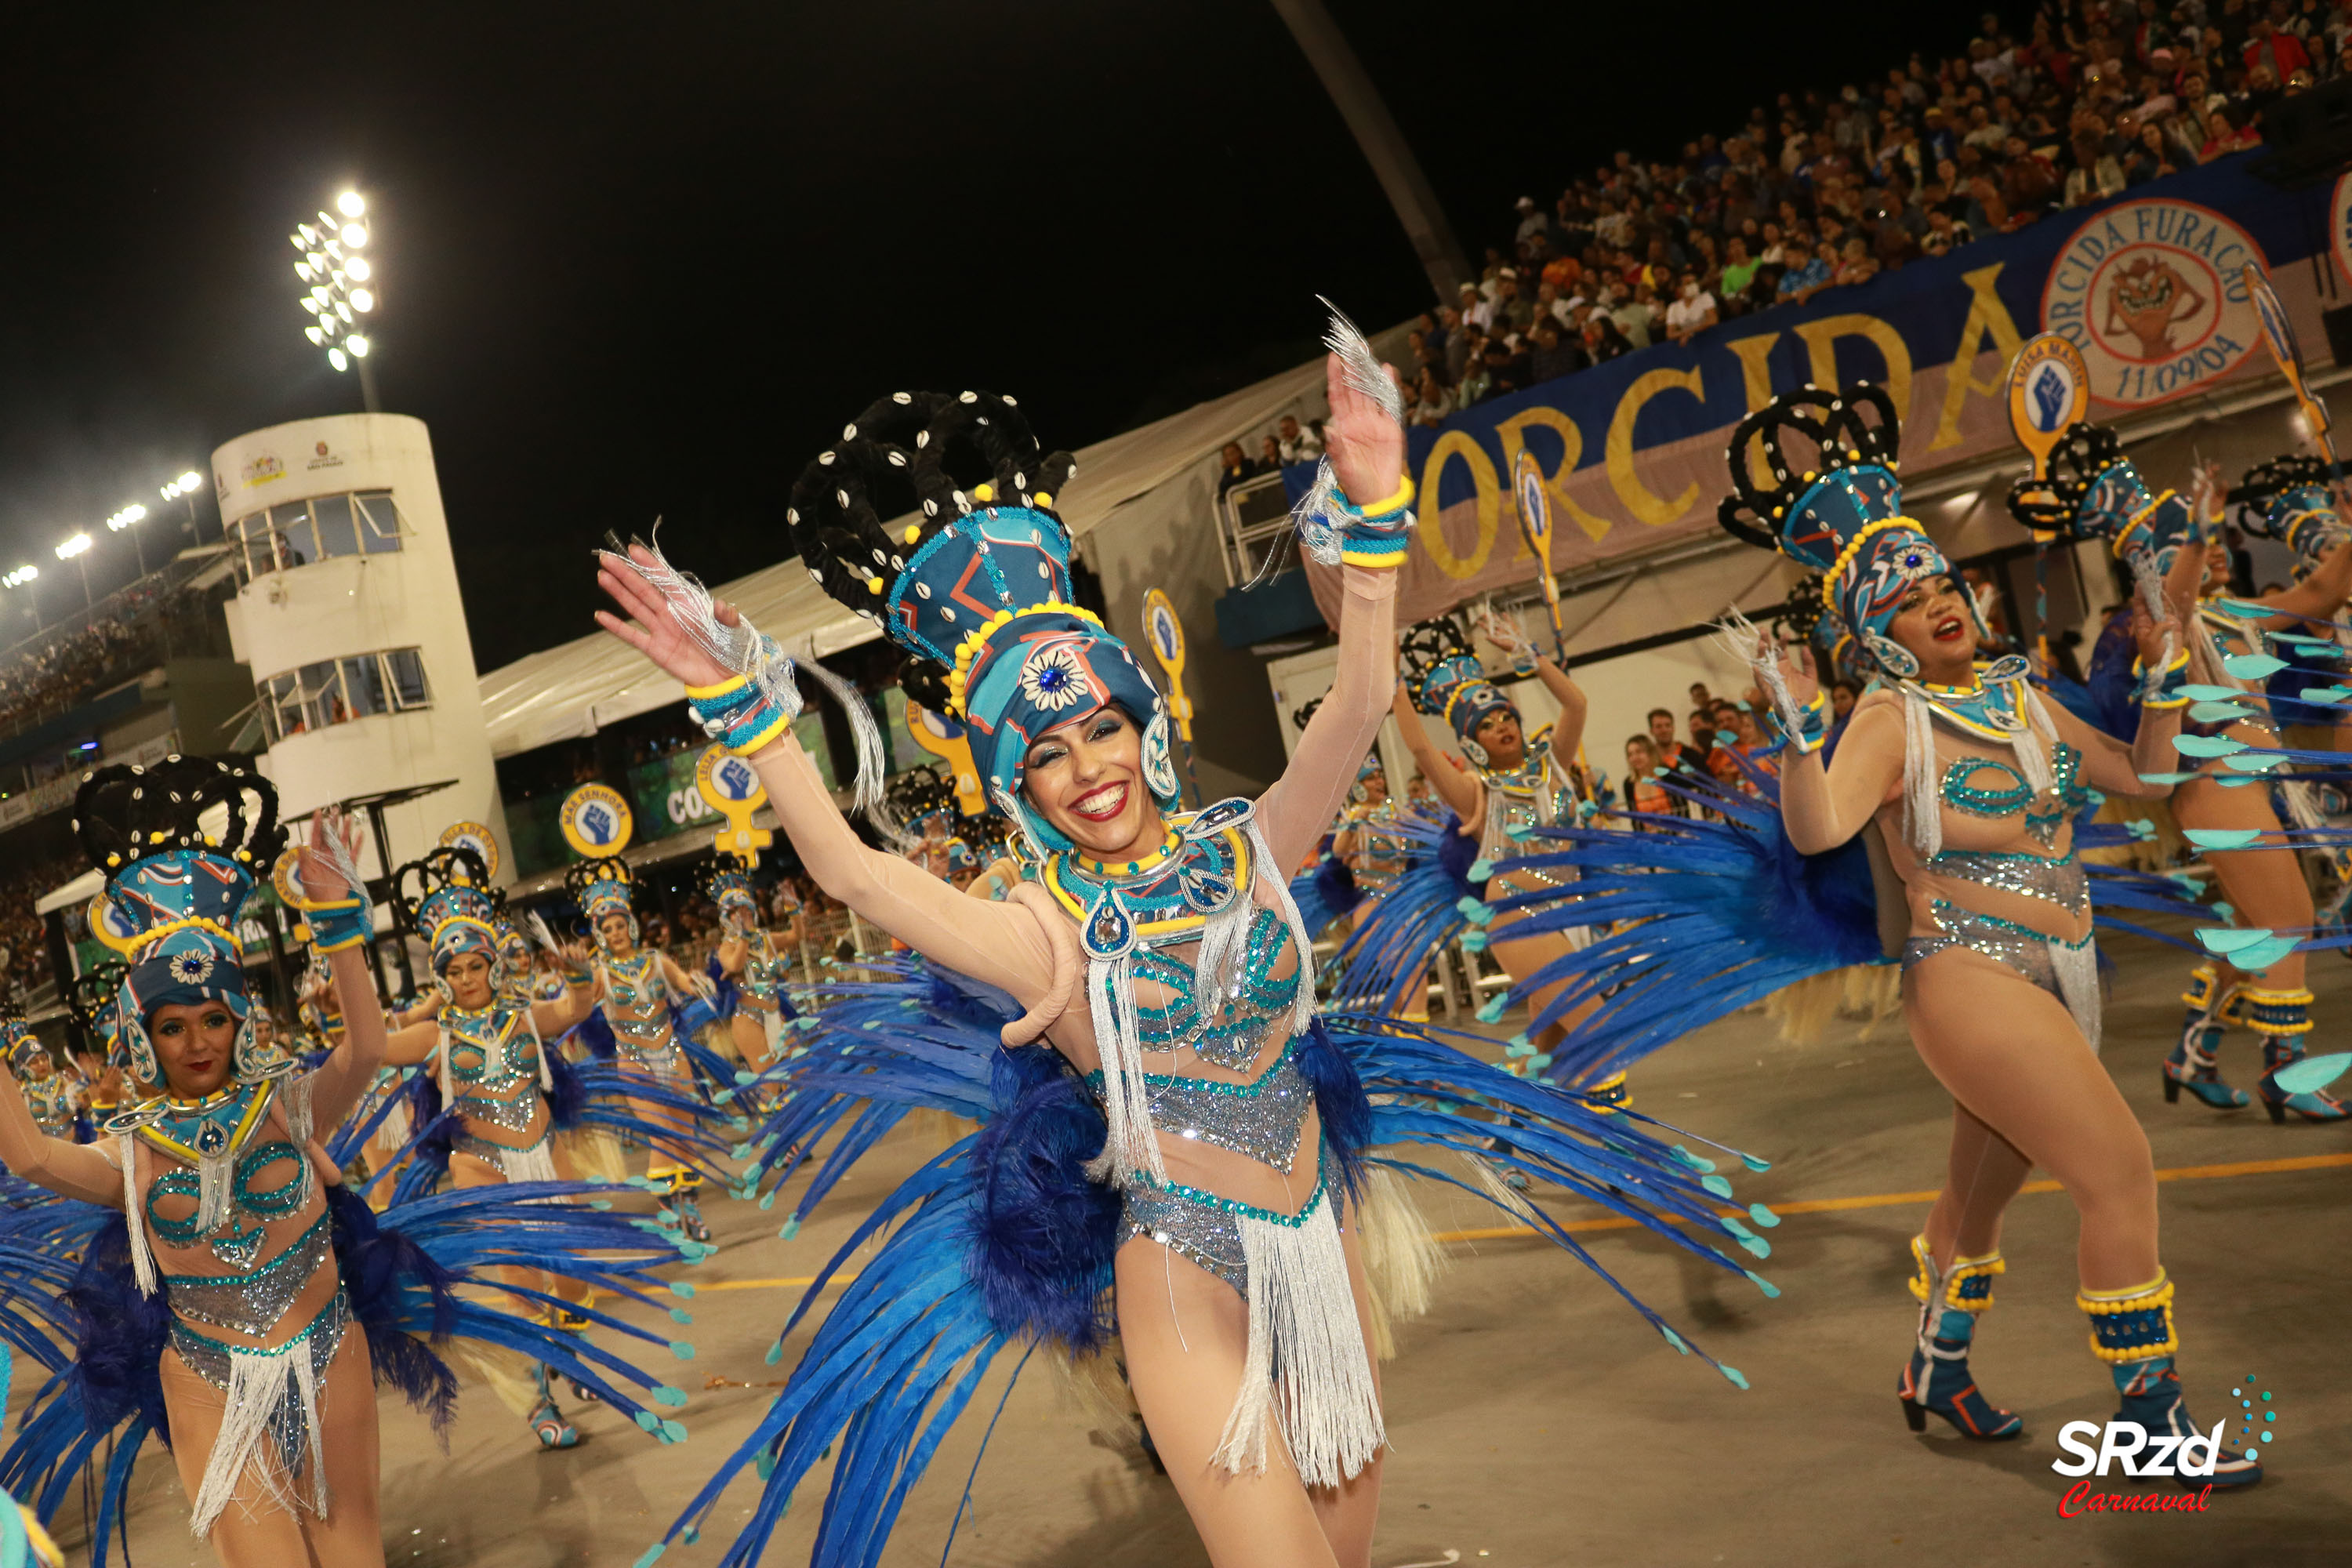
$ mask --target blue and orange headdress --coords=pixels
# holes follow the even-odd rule
[[[159,1007],[215,1000],[225,1004],[242,1025],[234,1058],[239,1079],[261,1074],[236,928],[245,900],[284,846],[274,788],[268,780],[229,762],[174,755],[150,769],[115,764],[86,775],[75,798],[74,829],[90,862],[106,875],[106,885],[89,910],[92,933],[127,960],[115,1006],[117,1027],[133,1072],[150,1082],[163,1081],[146,1025]]]
[[[752,865],[737,855],[722,851],[704,866],[700,879],[701,890],[718,907],[723,919],[730,908],[751,910],[756,920],[759,904],[751,879]]]
[[[1130,649],[1072,597],[1069,535],[1051,506],[1076,467],[1067,453],[1043,454],[1013,400],[993,393],[898,394],[875,403],[802,473],[787,512],[811,574],[829,594],[877,624],[912,657],[900,678],[912,700],[966,722],[974,760],[993,804],[1049,849],[1068,849],[1070,842],[1020,800],[1027,750],[1040,735],[1113,705],[1143,730],[1145,780],[1165,810],[1180,804],[1164,701]]]
[[[2197,538],[2199,530],[2187,504],[2173,489],[2152,493],[2113,429],[2081,420],[2070,426],[2050,457],[2046,480],[2029,473],[2014,483],[2007,499],[2011,514],[2030,530],[2077,539],[2109,541],[2117,558],[2129,562],[2144,556],[2158,576],[2168,572],[2179,550]]]
[[[566,868],[564,882],[593,933],[603,917],[615,913],[627,916],[633,942],[638,929],[634,909],[634,876],[627,863],[616,856],[574,862]]]
[[[12,1006],[0,1007],[0,1059],[5,1059],[9,1068],[21,1076],[36,1056],[46,1054],[46,1047],[20,1013]]]
[[[438,847],[417,860],[402,865],[394,873],[394,890],[412,928],[427,941],[435,976],[445,977],[450,963],[462,953],[479,953],[490,966],[492,987],[501,984],[505,963],[498,930],[499,908],[484,863],[473,847],[460,845]]]
[[[1486,754],[1474,736],[1480,723],[1496,711],[1517,712],[1515,705],[1493,684],[1470,643],[1452,618],[1442,616],[1410,626],[1401,641],[1401,674],[1411,700],[1418,711],[1445,721],[1465,754],[1476,765],[1486,765]]]
[[[1718,521],[1735,538],[1778,552],[1823,575],[1820,594],[1825,610],[1878,668],[1898,679],[1918,674],[1918,660],[1887,634],[1914,584],[1954,574],[1952,565],[1917,521],[1904,515],[1898,480],[1900,426],[1890,397],[1879,387],[1864,383],[1833,392],[1809,385],[1781,395],[1738,423],[1728,454],[1733,490],[1718,505]],[[1971,597],[1963,590],[1980,637],[1987,633]]]
[[[2243,509],[2239,514],[2247,532],[2287,544],[2304,563],[2315,564],[2352,535],[2337,511],[2333,486],[2336,476],[2327,461],[2310,456],[2285,456],[2254,466],[2227,495],[2227,503]]]

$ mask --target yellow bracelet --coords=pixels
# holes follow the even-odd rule
[[[736,755],[749,757],[773,742],[792,727],[794,719],[791,714],[779,713],[772,724],[759,732],[750,741],[740,745],[730,744],[729,750]]]
[[[1377,505],[1359,507],[1358,511],[1363,517],[1369,519],[1387,516],[1402,510],[1412,502],[1415,493],[1413,482],[1409,474],[1401,474],[1399,490]]]
[[[689,699],[708,700],[726,695],[740,689],[750,684],[750,677],[738,674],[719,684],[707,687],[686,686],[685,693]]]

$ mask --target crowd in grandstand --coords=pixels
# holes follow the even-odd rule
[[[1547,204],[1521,196],[1509,240],[1486,248],[1479,277],[1413,323],[1404,370],[1409,418],[1430,426],[1482,400],[1542,384],[1660,342],[1684,342],[1735,317],[1845,286],[2261,143],[2264,111],[2281,98],[2352,71],[2352,0],[2188,0],[2166,9],[2144,0],[2064,0],[2041,9],[2021,38],[1989,12],[1966,53],[1934,63],[1917,54],[1878,81],[1826,93],[1783,92],[1727,135],[1703,133],[1671,161],[1641,162],[1625,151]],[[1321,453],[1318,432],[1286,416],[1278,431],[1223,449],[1221,488]]]
[[[0,661],[0,736],[67,710],[99,689],[154,665],[169,651],[168,614],[179,606],[152,581],[125,590],[108,605],[109,612],[79,627],[28,640]]]
[[[22,1006],[30,993],[37,990],[51,977],[50,957],[42,918],[34,911],[38,898],[86,870],[86,862],[79,853],[24,865],[12,865],[0,871],[0,1000]]]

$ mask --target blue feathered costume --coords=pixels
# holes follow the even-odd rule
[[[17,1203],[11,1188],[0,1218],[0,1333],[51,1371],[0,1461],[0,1482],[50,1519],[103,1446],[109,1446],[92,1540],[102,1564],[133,1464],[149,1432],[170,1443],[170,1414],[159,1366],[165,1351],[224,1395],[224,1416],[193,1500],[199,1536],[231,1505],[326,1511],[320,1387],[352,1328],[363,1333],[375,1377],[446,1421],[457,1382],[436,1348],[459,1338],[554,1363],[666,1441],[684,1434],[629,1392],[651,1388],[656,1404],[682,1405],[684,1394],[551,1326],[558,1297],[508,1282],[504,1269],[530,1269],[651,1306],[652,1269],[679,1257],[658,1226],[608,1214],[593,1188],[564,1183],[478,1189],[400,1205],[382,1219],[310,1159],[311,1074],[258,1049],[235,930],[257,867],[270,865],[283,842],[269,784],[230,763],[175,757],[144,770],[110,766],[86,777],[76,801],[77,830],[93,862],[110,874],[92,927],[129,959],[108,1023],[137,1080],[167,1081],[148,1028],[168,1005],[219,1012],[238,1026],[226,1084],[204,1099],[148,1098],[108,1122],[96,1152],[41,1135],[9,1079],[0,1086],[0,1142],[12,1166],[81,1193],[121,1183],[121,1210],[69,1200]],[[281,898],[310,912],[313,932],[329,951],[359,945],[372,929],[363,898],[309,901],[290,864],[279,875]],[[331,1264],[335,1288],[307,1323],[282,1321],[288,1305]],[[268,1221],[315,1216],[265,1259]],[[586,1316],[617,1334],[661,1345],[661,1339],[599,1310]],[[532,1316],[487,1304],[520,1298]],[[174,1274],[202,1260],[228,1269]],[[215,1326],[247,1336],[236,1342],[211,1337]]]
[[[821,1458],[835,1457],[814,1562],[826,1568],[875,1564],[907,1493],[999,1355],[1086,1354],[1109,1348],[1117,1335],[1110,1289],[1120,1222],[1118,1194],[1082,1174],[1107,1135],[1103,1111],[1085,1081],[1049,1047],[1003,1047],[999,1033],[1021,1010],[1002,991],[914,960],[893,960],[831,983],[803,1026],[807,1052],[778,1077],[790,1088],[782,1106],[743,1150],[765,1206],[806,1166],[811,1180],[782,1228],[787,1237],[909,1111],[929,1110],[980,1123],[899,1185],[842,1244],[784,1326],[770,1362],[853,1260],[857,1268],[756,1430],[689,1503],[667,1539],[699,1532],[732,1479],[751,1466],[764,1481],[751,1518],[719,1560],[726,1568],[756,1563],[795,1490]],[[1513,1077],[1466,1054],[1477,1037],[1402,1027],[1388,1019],[1340,1014],[1315,1021],[1298,1053],[1350,1204],[1370,1204],[1376,1186],[1401,1173],[1448,1184],[1490,1200],[1591,1267],[1671,1342],[1745,1387],[1742,1373],[1710,1358],[1618,1283],[1559,1222],[1481,1173],[1493,1168],[1557,1185],[1778,1295],[1738,1254],[1769,1255],[1757,1229],[1779,1223],[1763,1205],[1729,1213],[1730,1184],[1685,1133]],[[1720,1152],[1759,1171],[1762,1160]]]

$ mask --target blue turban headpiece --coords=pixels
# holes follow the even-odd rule
[[[2051,455],[2046,481],[2029,474],[2013,484],[2007,501],[2013,515],[2028,528],[2079,539],[2109,541],[2116,557],[2127,561],[2145,553],[2159,576],[2168,572],[2180,548],[2197,538],[2199,531],[2185,501],[2173,489],[2153,494],[2111,428],[2080,421],[2071,426]]]
[[[1484,766],[1487,758],[1474,735],[1481,722],[1497,710],[1517,714],[1517,709],[1492,682],[1468,640],[1451,618],[1442,616],[1412,626],[1401,640],[1402,673],[1409,697],[1419,712],[1444,720],[1472,763]]]
[[[2334,475],[2328,463],[2310,455],[2277,458],[2249,469],[2238,487],[2228,492],[2227,502],[2245,509],[2241,514],[2248,532],[2286,544],[2306,563],[2316,563],[2352,535],[2337,512],[2333,487]]]
[[[498,902],[480,856],[470,846],[455,845],[437,847],[421,858],[400,866],[394,874],[394,888],[413,928],[427,940],[435,976],[445,976],[452,961],[462,953],[479,953],[489,963],[493,988],[502,982],[505,959],[499,942]]]
[[[1918,674],[1918,660],[1887,635],[1906,596],[1918,583],[1955,574],[1949,562],[1916,521],[1904,515],[1898,480],[1900,423],[1885,390],[1864,383],[1833,392],[1809,385],[1776,398],[1737,426],[1728,454],[1733,489],[1718,506],[1718,521],[1744,542],[1770,549],[1823,575],[1820,592],[1825,611],[1880,669],[1899,679]],[[1791,436],[1809,443],[1811,457],[1792,459],[1785,446]],[[1961,589],[1980,637],[1988,634],[1970,595]]]
[[[1067,453],[1042,454],[1013,399],[971,391],[956,395],[899,393],[876,403],[801,475],[788,513],[811,574],[833,595],[877,624],[912,658],[900,675],[910,699],[966,723],[974,761],[993,804],[1049,849],[1068,849],[1070,841],[1021,802],[1027,749],[1042,735],[1112,705],[1142,730],[1144,779],[1165,811],[1180,804],[1164,701],[1131,650],[1072,595],[1069,533],[1051,509],[1055,493],[1076,469]]]

